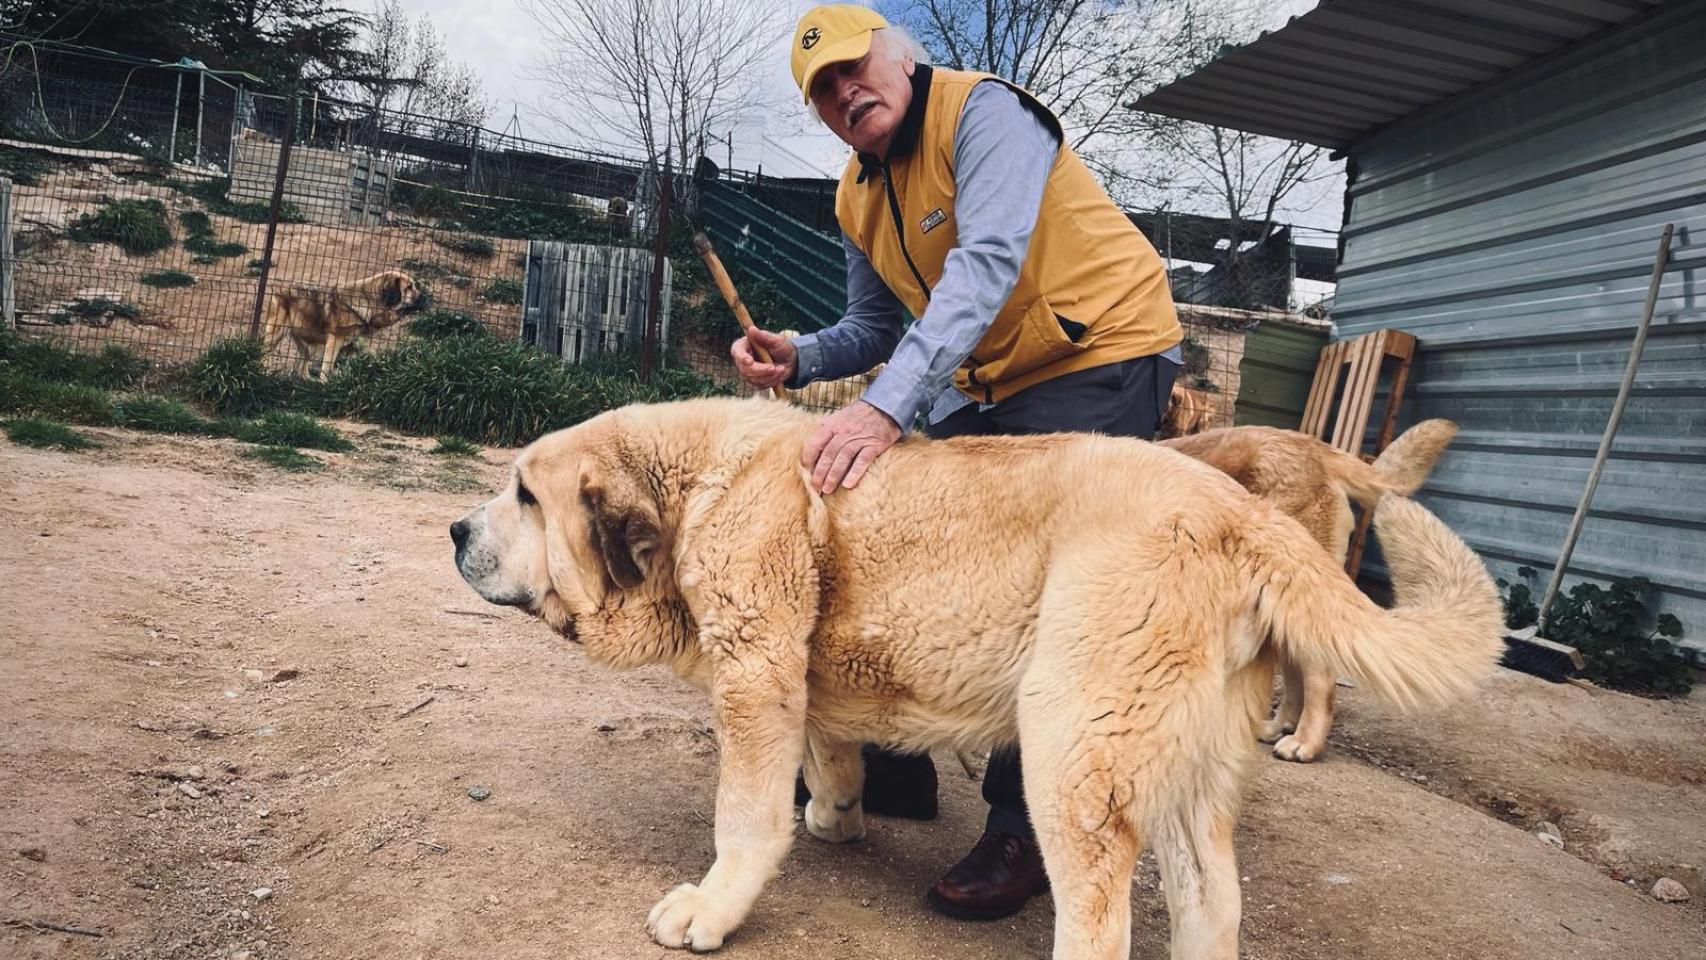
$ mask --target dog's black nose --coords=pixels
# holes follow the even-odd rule
[[[459,553],[464,548],[470,532],[469,525],[466,520],[459,520],[450,526],[450,535]]]

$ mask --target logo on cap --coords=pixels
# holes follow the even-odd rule
[[[813,27],[807,30],[803,35],[801,41],[802,49],[810,50],[821,38],[820,29]]]

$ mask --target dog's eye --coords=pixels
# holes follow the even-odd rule
[[[535,506],[538,502],[531,490],[523,483],[518,481],[517,485],[516,496],[518,503],[524,506]]]

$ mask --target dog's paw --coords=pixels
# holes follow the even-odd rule
[[[707,894],[694,884],[682,884],[669,892],[652,909],[647,920],[647,931],[656,942],[666,948],[708,952],[719,948],[736,923],[722,914]]]
[[[861,840],[866,836],[866,830],[862,804],[855,803],[850,810],[843,811],[830,804],[821,804],[815,796],[805,806],[804,821],[809,832],[818,839],[832,843],[841,843]]]
[[[1291,733],[1296,729],[1294,724],[1286,723],[1275,717],[1264,721],[1260,726],[1258,733],[1258,739],[1264,743],[1273,744],[1286,735]]]
[[[1324,745],[1307,743],[1301,738],[1293,734],[1284,736],[1274,743],[1272,752],[1275,757],[1289,761],[1304,763],[1312,762],[1319,758],[1324,749]]]

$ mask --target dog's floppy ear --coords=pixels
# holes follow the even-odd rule
[[[401,304],[404,279],[400,274],[394,273],[387,275],[381,286],[381,299],[386,307],[393,308]]]
[[[588,527],[593,548],[601,559],[608,581],[620,589],[632,589],[642,584],[650,573],[662,539],[658,509],[654,499],[633,478],[606,464],[590,463],[581,480],[580,499],[590,515]]]

